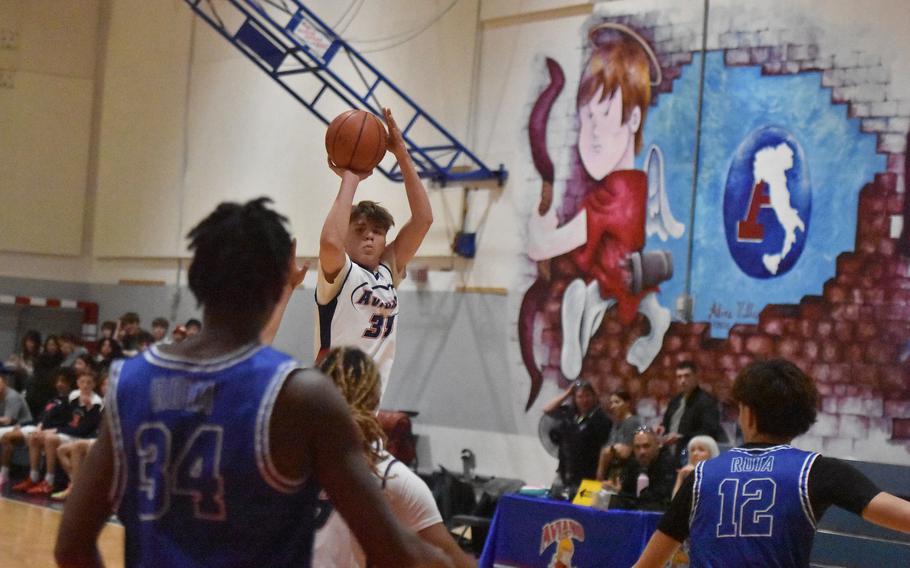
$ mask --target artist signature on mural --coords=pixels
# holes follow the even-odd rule
[[[708,318],[711,324],[719,328],[728,329],[735,323],[745,320],[757,320],[759,315],[756,305],[752,302],[738,301],[735,307],[729,307],[720,302],[714,301],[709,310]]]

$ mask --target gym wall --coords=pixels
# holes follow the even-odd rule
[[[814,375],[824,396],[819,422],[799,444],[831,455],[910,465],[910,356],[910,273],[900,238],[904,232],[906,136],[910,125],[910,41],[903,29],[910,7],[900,0],[810,2],[622,0],[603,2],[462,0],[415,40],[366,57],[489,164],[505,163],[510,175],[505,188],[475,192],[469,217],[478,234],[478,254],[472,262],[451,257],[448,244],[462,222],[460,189],[431,190],[436,223],[415,264],[431,267],[427,283],[403,283],[401,342],[386,405],[421,411],[414,425],[424,439],[422,467],[459,467],[460,448],[473,448],[480,472],[548,483],[555,465],[535,437],[541,406],[564,387],[562,302],[572,280],[591,281],[567,255],[550,259],[550,279],[529,258],[529,220],[539,204],[542,184],[530,151],[544,133],[555,171],[553,206],[562,224],[573,217],[592,182],[578,156],[580,110],[576,106],[579,78],[593,50],[588,31],[604,22],[635,33],[654,53],[652,93],[634,166],[655,181],[659,170],[646,168],[651,145],[660,149],[667,209],[684,230],[676,236],[649,233],[640,252],[669,252],[674,276],[659,284],[648,313],[608,311],[581,360],[581,373],[605,394],[622,387],[636,395],[640,415],[657,421],[673,392],[672,369],[680,359],[696,359],[705,387],[724,399],[737,370],[757,357],[786,356]],[[68,57],[91,93],[90,103],[75,104],[67,89],[45,106],[66,110],[66,128],[53,129],[20,88],[0,87],[0,117],[16,117],[35,142],[0,127],[2,173],[4,208],[0,234],[0,293],[28,294],[31,285],[58,296],[54,288],[83,282],[106,320],[136,306],[145,322],[158,315],[184,319],[196,311],[185,285],[184,232],[219,201],[269,194],[290,218],[303,255],[315,256],[319,229],[337,183],[323,159],[323,126],[191,13],[183,1],[79,0],[63,25],[48,1],[3,3],[0,27],[18,31],[14,48],[0,46],[0,72],[15,68],[14,79],[26,75],[26,60],[52,61],[60,46],[45,39],[78,27],[94,41],[67,39]],[[793,244],[784,254],[785,228],[770,203],[748,217],[757,152],[783,144],[791,148],[795,169],[775,160],[804,229],[792,224]],[[449,1],[415,2],[366,2],[344,35],[361,40],[386,37],[418,27],[446,9]],[[305,360],[311,357],[313,275],[291,305],[276,344]],[[365,182],[362,197],[380,200],[401,220],[407,217],[403,190],[376,175]],[[532,108],[550,81],[546,59],[556,61],[566,81],[545,122],[531,123]],[[727,230],[746,220],[766,227],[768,237],[751,246]],[[307,3],[330,22],[339,21],[348,3],[321,1]],[[629,356],[641,338],[657,342],[654,357]],[[40,201],[40,223],[26,223],[23,213]],[[161,281],[165,286],[117,286],[126,279]],[[45,181],[47,171],[77,171],[65,181]],[[530,298],[538,302],[520,318],[531,284],[543,280]],[[670,315],[668,328],[650,333],[663,309]],[[55,71],[36,66],[43,80],[52,81]],[[395,42],[360,43],[364,50]]]

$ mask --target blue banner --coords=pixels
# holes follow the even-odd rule
[[[484,568],[504,567],[527,568],[627,568],[634,564],[658,525],[662,513],[614,510],[603,511],[564,502],[510,495],[500,499],[480,561],[480,566]]]

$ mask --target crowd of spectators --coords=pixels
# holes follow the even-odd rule
[[[173,328],[169,336],[170,322],[162,316],[153,320],[150,332],[143,329],[138,314],[128,311],[116,321],[105,321],[101,326],[99,339],[95,343],[84,342],[70,333],[50,334],[43,338],[38,331],[29,330],[22,337],[19,350],[8,357],[0,367],[0,490],[12,483],[11,469],[16,448],[28,448],[28,477],[11,486],[13,490],[60,500],[66,499],[71,484],[96,436],[100,425],[108,373],[112,362],[117,359],[134,356],[154,345],[181,341],[199,332],[203,324],[194,318]],[[58,463],[66,474],[66,482],[59,476]]]
[[[699,386],[697,365],[689,361],[682,361],[675,369],[677,393],[669,402],[666,412],[659,422],[649,425],[635,413],[635,404],[628,392],[619,389],[603,399],[587,381],[576,381],[544,407],[543,412],[555,420],[556,425],[550,432],[551,439],[558,445],[558,468],[551,495],[570,499],[584,479],[597,479],[607,491],[615,494],[610,507],[647,510],[666,510],[676,490],[698,462],[719,455],[718,443],[727,443],[727,437],[720,424],[720,406],[717,400]]]
[[[10,483],[10,466],[15,447],[28,447],[29,475],[12,489],[65,500],[69,486],[58,483],[58,462],[70,479],[75,476],[98,431],[108,370],[115,359],[134,356],[155,344],[178,342],[201,331],[202,323],[194,319],[173,328],[165,317],[154,318],[150,331],[143,330],[138,314],[129,311],[117,321],[104,321],[98,342],[84,345],[72,334],[42,336],[32,329],[23,335],[20,348],[0,368],[0,489]],[[552,494],[570,498],[584,479],[598,479],[605,488],[617,494],[613,507],[665,510],[675,490],[698,461],[717,455],[717,442],[727,442],[719,423],[719,403],[698,385],[697,368],[692,362],[682,362],[676,367],[677,391],[660,423],[649,426],[635,413],[635,403],[628,392],[619,390],[602,399],[591,383],[577,380],[543,408],[558,424],[550,434],[558,447],[559,464]],[[45,467],[41,476],[42,456]]]

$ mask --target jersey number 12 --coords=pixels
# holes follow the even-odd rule
[[[773,515],[769,513],[774,506],[776,498],[776,482],[769,478],[750,479],[740,486],[740,480],[735,478],[725,478],[720,484],[718,490],[720,497],[720,517],[717,527],[717,537],[771,537],[773,530]]]

